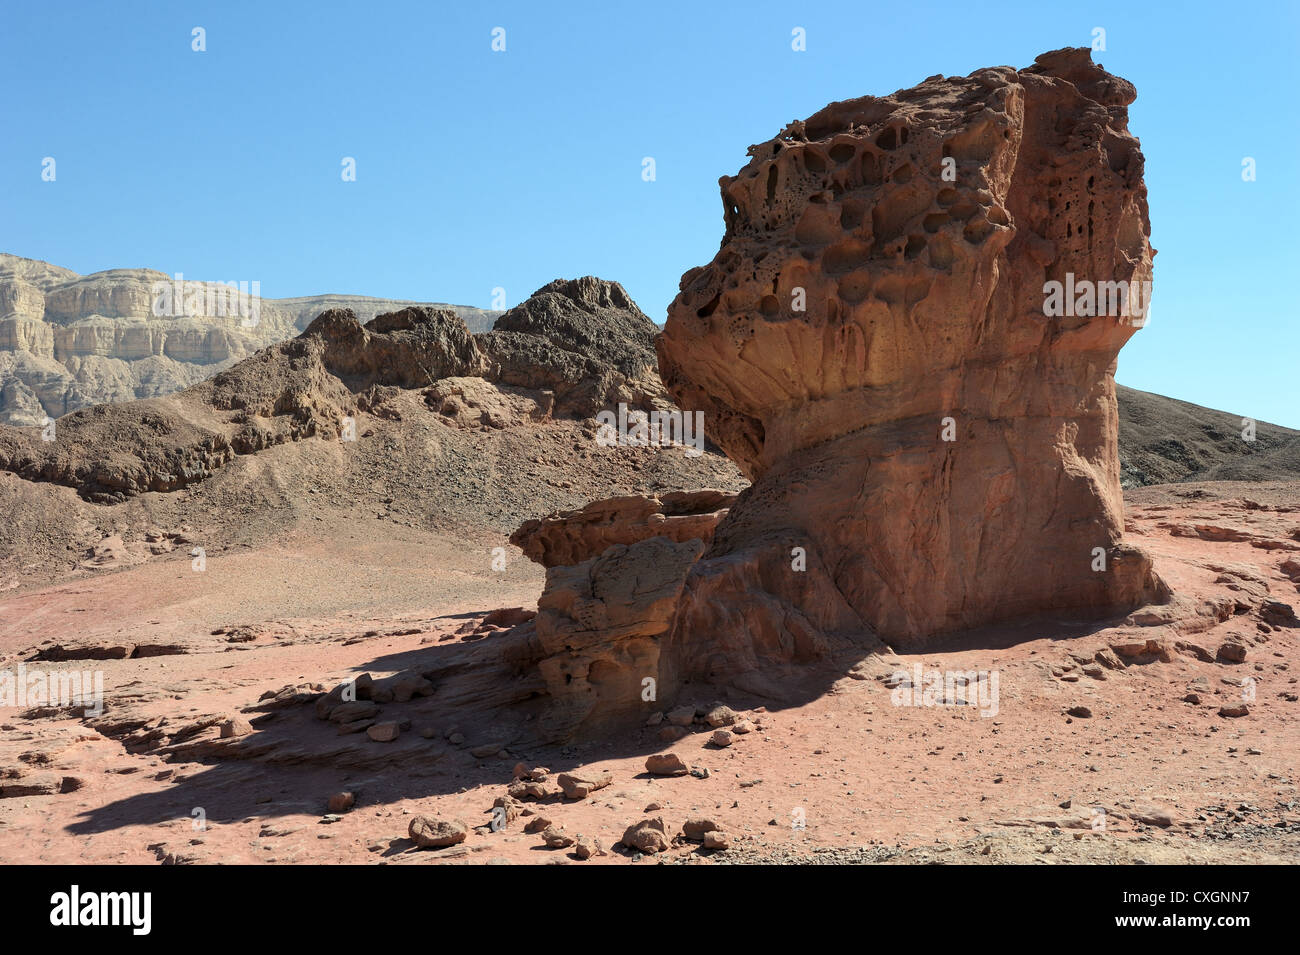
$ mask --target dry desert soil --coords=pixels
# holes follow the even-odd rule
[[[0,475],[0,496],[15,513],[46,513],[54,526],[29,526],[30,540],[109,536],[114,526],[159,528],[157,555],[131,542],[70,555],[51,580],[13,565],[0,609],[0,668],[95,670],[104,674],[104,713],[83,718],[42,706],[6,711],[0,730],[0,858],[31,863],[384,863],[391,864],[864,863],[1295,862],[1300,854],[1300,810],[1295,777],[1300,747],[1300,630],[1261,611],[1261,594],[1294,603],[1300,542],[1300,485],[1282,482],[1157,485],[1127,492],[1127,534],[1148,549],[1179,597],[1164,619],[1131,618],[1100,625],[1060,619],[969,633],[929,652],[844,662],[843,676],[797,705],[774,708],[752,698],[700,696],[699,708],[629,733],[573,747],[517,747],[489,726],[427,725],[418,699],[383,706],[406,730],[386,743],[314,718],[312,693],[365,673],[382,678],[465,640],[492,640],[498,628],[480,621],[493,608],[535,606],[544,572],[503,542],[511,527],[502,500],[522,491],[540,494],[539,507],[577,506],[592,489],[547,484],[547,460],[569,440],[562,427],[492,435],[501,445],[488,461],[524,462],[538,493],[506,466],[471,495],[482,512],[456,529],[387,492],[386,441],[434,439],[376,419],[377,435],[354,446],[306,440],[237,459],[220,477],[173,494],[146,494],[112,510],[81,502],[73,490]],[[638,483],[742,485],[722,458],[666,464],[664,450],[601,449],[624,460],[592,464],[593,482],[631,473]],[[501,826],[492,813],[520,765],[610,775],[612,783],[581,798],[524,799]],[[997,673],[996,709],[907,693],[915,669]],[[415,814],[464,822],[468,838],[446,849],[419,849],[407,835]],[[669,851],[647,857],[617,845],[627,827],[654,816],[664,819]],[[701,713],[721,701],[752,728],[720,749]],[[708,849],[679,835],[686,820],[707,820],[728,834],[730,849]],[[676,753],[695,772],[670,778],[646,773],[648,755]],[[573,846],[547,847],[539,817],[596,851],[582,862]],[[189,543],[206,543],[206,569],[193,570]],[[492,570],[491,550],[506,545],[506,568]],[[347,792],[355,804],[333,813],[330,797]],[[537,454],[522,456],[515,440],[539,442]],[[321,468],[322,455],[354,455]],[[460,433],[445,428],[443,451]]]

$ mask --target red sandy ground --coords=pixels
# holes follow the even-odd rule
[[[868,661],[809,702],[781,708],[703,688],[698,703],[720,699],[762,726],[725,749],[709,747],[709,726],[668,744],[650,727],[596,743],[475,758],[468,750],[490,738],[492,727],[423,727],[412,703],[412,728],[391,744],[337,734],[306,705],[290,706],[253,731],[270,741],[259,758],[224,759],[213,718],[235,716],[269,690],[306,682],[331,686],[364,670],[379,677],[495,606],[534,606],[543,573],[513,551],[506,573],[492,573],[484,556],[497,539],[441,539],[417,530],[316,519],[270,545],[210,555],[207,571],[194,574],[184,551],[118,570],[14,593],[0,603],[0,670],[51,646],[172,645],[172,655],[105,661],[27,662],[28,668],[103,670],[107,721],[89,722],[39,710],[0,709],[0,786],[54,778],[63,792],[0,798],[0,859],[28,863],[520,863],[627,864],[632,855],[610,849],[653,802],[674,835],[688,816],[715,818],[732,836],[733,848],[711,853],[685,842],[656,858],[669,861],[1290,862],[1300,861],[1300,804],[1297,800],[1300,629],[1262,626],[1254,611],[1216,621],[1201,610],[1232,592],[1216,568],[1239,565],[1265,581],[1271,598],[1295,605],[1298,587],[1280,567],[1300,557],[1300,486],[1274,484],[1152,487],[1129,495],[1129,537],[1151,551],[1180,599],[1167,621],[1136,618],[1104,627],[1062,619],[962,636],[931,652]],[[486,825],[517,761],[559,772],[578,766],[611,771],[614,783],[582,800],[527,804],[568,831],[598,838],[607,852],[584,863],[523,830],[527,815],[495,833]],[[984,718],[970,706],[894,706],[883,677],[918,663],[928,670],[998,670],[998,715]],[[445,850],[417,850],[406,836],[412,814],[462,819],[473,828],[464,844]],[[1168,656],[1086,675],[1074,661],[1132,641],[1162,640]],[[647,754],[672,750],[709,777],[653,778],[643,770]],[[1235,641],[1248,646],[1244,663],[1207,662],[1196,655]],[[325,820],[330,794],[354,791],[358,804],[336,821]],[[1256,681],[1247,717],[1220,717],[1219,706],[1241,702],[1245,677]],[[214,629],[260,623],[244,643]],[[1234,528],[1241,540],[1221,542],[1196,527]],[[1201,703],[1183,702],[1198,677]],[[1097,806],[1105,811],[1105,830],[1092,830]],[[459,747],[445,739],[455,729],[469,738]],[[178,747],[176,729],[196,726]],[[1092,717],[1066,715],[1082,704]]]

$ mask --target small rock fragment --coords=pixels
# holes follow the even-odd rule
[[[351,792],[344,791],[336,793],[329,798],[327,807],[330,813],[341,813],[350,810],[355,804],[355,795]]]
[[[711,850],[724,850],[731,847],[731,841],[729,836],[725,833],[719,830],[712,830],[704,834],[703,841],[703,848]]]
[[[396,740],[400,734],[400,727],[398,721],[385,721],[373,725],[367,728],[366,733],[369,738],[377,742],[390,742]]]
[[[608,786],[613,782],[613,776],[608,770],[597,772],[583,772],[563,773],[558,775],[557,781],[566,798],[573,799],[582,799],[589,795],[593,792]]]
[[[666,826],[661,815],[641,820],[628,827],[620,841],[624,846],[646,853],[657,853],[669,849],[669,841],[666,835]]]
[[[448,820],[418,815],[412,818],[408,828],[409,837],[421,848],[441,848],[464,842],[468,835],[468,826],[460,820]]]
[[[689,766],[678,754],[671,753],[655,754],[647,758],[645,765],[647,772],[657,776],[679,776],[686,775],[690,770]]]

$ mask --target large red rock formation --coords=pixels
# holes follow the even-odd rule
[[[674,636],[682,673],[726,677],[766,659],[816,654],[827,636],[875,633],[897,647],[920,647],[936,634],[1027,615],[1104,616],[1128,611],[1167,592],[1144,553],[1123,543],[1114,374],[1117,353],[1143,320],[1136,314],[1048,317],[1044,283],[1149,283],[1153,260],[1141,152],[1126,123],[1134,87],[1092,63],[1088,50],[1062,50],[1040,56],[1029,69],[989,68],[963,78],[937,76],[892,96],[836,102],[749,151],[753,159],[735,176],[720,180],[727,232],[712,263],[686,273],[658,344],[661,374],[680,407],[704,410],[709,434],[755,482],[729,512],[686,581]]]

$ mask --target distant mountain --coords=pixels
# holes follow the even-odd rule
[[[1194,481],[1252,481],[1297,480],[1300,476],[1300,432],[1263,422],[1257,422],[1253,442],[1243,439],[1243,416],[1117,385],[1119,413],[1119,449],[1123,487]]]
[[[462,306],[346,295],[324,295],[259,301],[255,316],[248,302],[242,315],[237,302],[220,283],[186,279],[163,316],[155,315],[155,282],[176,286],[171,275],[147,269],[115,269],[84,276],[49,263],[0,253],[0,423],[29,427],[94,404],[165,396],[203,380],[267,346],[298,335],[318,314],[331,308],[350,308],[361,322],[414,304],[454,310],[474,333],[489,330],[499,312]]]

